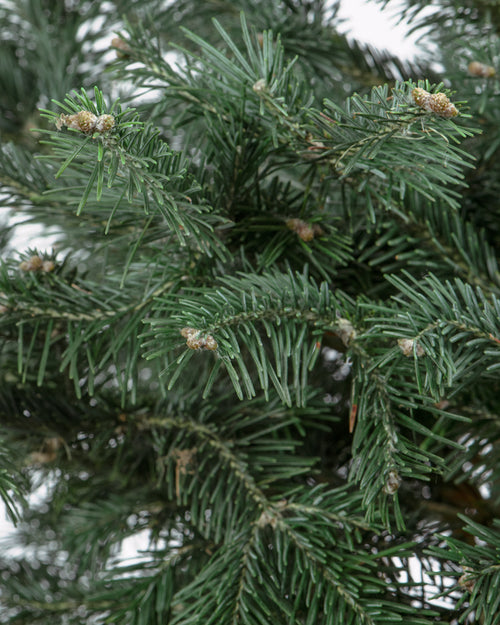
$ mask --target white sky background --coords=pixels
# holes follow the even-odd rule
[[[383,11],[378,3],[367,0],[341,0],[338,16],[346,20],[341,29],[345,33],[354,38],[378,48],[387,50],[399,57],[410,59],[418,54],[419,49],[416,41],[421,33],[414,34],[410,36],[406,35],[408,28],[404,23],[398,23],[398,8],[402,2],[391,2]]]

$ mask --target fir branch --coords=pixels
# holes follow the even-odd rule
[[[487,375],[500,366],[497,361],[499,353],[497,346],[500,329],[497,322],[500,310],[496,297],[492,293],[490,302],[479,288],[474,289],[460,280],[442,282],[431,275],[421,280],[405,275],[406,280],[393,276],[388,279],[404,296],[396,296],[395,300],[405,312],[401,315],[393,307],[388,320],[374,319],[374,329],[392,337],[413,339],[423,347],[425,357],[416,360],[416,380],[420,392],[430,392],[437,400],[446,395],[448,386],[453,385],[459,388],[478,375]],[[419,367],[423,367],[426,375],[422,377]]]
[[[361,252],[358,258],[359,262],[368,264],[386,274],[395,274],[402,269],[408,270],[411,262],[411,272],[432,270],[435,275],[448,275],[449,270],[464,280],[479,287],[485,292],[497,292],[500,286],[500,274],[494,248],[489,244],[485,230],[477,228],[469,221],[463,219],[457,213],[441,202],[428,203],[416,194],[408,193],[404,208],[400,211],[398,222],[391,218],[383,222],[379,221],[375,227],[368,224],[357,247]]]
[[[344,178],[350,175],[361,175],[361,181],[368,177],[368,194],[372,194],[384,205],[388,205],[387,200],[394,192],[400,199],[404,199],[406,187],[413,189],[432,202],[438,197],[457,209],[459,193],[453,187],[464,186],[462,169],[471,166],[469,155],[454,145],[460,137],[470,136],[472,131],[449,119],[443,119],[423,113],[415,103],[411,95],[416,86],[410,81],[406,83],[397,83],[390,93],[387,85],[373,88],[369,98],[355,95],[348,99],[344,108],[329,100],[325,100],[325,112],[313,112],[306,148],[314,149],[320,159],[328,162],[336,174]],[[440,84],[433,89],[427,82],[420,81],[418,87],[439,91]]]
[[[58,115],[46,110],[44,115],[53,122],[68,125],[71,135],[53,131],[45,131],[50,137],[46,142],[52,149],[52,154],[43,158],[53,160],[64,160],[55,177],[61,176],[70,167],[78,166],[80,177],[85,170],[87,179],[77,209],[78,216],[88,201],[91,192],[95,190],[97,202],[102,198],[105,184],[109,190],[119,185],[123,186],[121,193],[116,197],[116,205],[126,198],[130,204],[140,195],[139,202],[146,215],[155,210],[162,215],[167,225],[176,235],[181,245],[186,245],[186,238],[192,238],[206,253],[211,254],[213,249],[220,250],[220,243],[216,243],[208,220],[202,220],[198,216],[211,211],[206,204],[193,202],[190,196],[199,192],[200,188],[189,176],[179,154],[175,154],[159,136],[159,131],[152,126],[141,123],[132,111],[121,111],[116,101],[110,108],[105,105],[102,93],[95,89],[95,104],[84,91],[66,97],[63,103],[55,103],[72,115]],[[81,115],[92,116],[89,129],[78,121]],[[103,131],[97,130],[97,125],[104,117],[111,127]],[[56,188],[48,192],[56,197],[60,190]]]
[[[477,544],[470,544],[452,537],[442,537],[447,548],[437,547],[428,550],[429,555],[439,558],[445,558],[451,560],[456,568],[448,574],[458,578],[457,584],[452,585],[440,595],[457,597],[455,609],[460,612],[460,619],[465,622],[470,618],[479,619],[487,625],[497,625],[500,621],[500,598],[496,591],[500,578],[500,550],[499,531],[500,523],[498,519],[494,520],[493,527],[488,528],[462,515],[459,515],[466,533],[478,538],[481,542]]]
[[[109,276],[104,283],[81,279],[69,282],[64,267],[60,271],[54,262],[48,260],[55,268],[55,272],[24,272],[20,269],[3,264],[0,279],[0,286],[6,306],[0,323],[5,332],[12,332],[17,336],[18,350],[18,371],[24,381],[32,370],[36,371],[37,384],[41,386],[45,378],[48,355],[57,350],[60,359],[58,365],[61,371],[67,369],[70,377],[74,381],[77,397],[82,396],[79,382],[84,376],[82,368],[88,377],[88,390],[92,393],[95,378],[106,369],[107,363],[121,355],[125,356],[121,371],[134,372],[141,357],[137,338],[140,333],[143,318],[149,314],[157,297],[176,286],[177,280],[165,281],[158,276],[145,285],[143,270],[129,277],[128,288],[120,290],[118,276]],[[132,290],[142,282],[143,294]],[[12,280],[16,273],[25,275],[20,280]],[[110,326],[114,332],[113,337],[109,332]],[[37,255],[28,258],[42,258]]]
[[[112,0],[107,3],[58,3],[53,0],[0,2],[0,32],[5,44],[0,60],[0,130],[12,143],[0,148],[0,184],[3,206],[23,227],[7,227],[0,237],[0,410],[3,427],[0,455],[0,491],[18,522],[12,547],[2,556],[0,620],[10,623],[108,623],[200,625],[312,625],[459,622],[499,625],[497,523],[500,480],[498,434],[499,275],[496,250],[500,239],[498,200],[498,33],[489,0],[439,0],[440,16],[432,16],[437,52],[409,63],[339,34],[337,6],[324,0],[219,0],[209,1]],[[53,252],[21,240],[27,225],[57,233]],[[145,538],[148,547],[128,558],[120,549],[125,537]],[[422,0],[407,0],[406,13],[418,27]],[[433,600],[426,572],[433,573],[441,601]],[[36,103],[46,108],[40,122]]]
[[[303,404],[302,389],[318,355],[321,337],[325,331],[333,331],[347,346],[356,333],[349,321],[341,317],[341,309],[346,302],[339,293],[340,305],[334,298],[325,283],[319,286],[305,276],[275,273],[264,275],[220,279],[221,287],[210,293],[202,292],[202,304],[196,293],[188,299],[184,294],[180,299],[158,298],[158,315],[150,321],[151,329],[144,337],[155,336],[145,343],[147,358],[155,358],[182,345],[182,336],[188,337],[188,348],[170,366],[171,386],[189,362],[195,350],[203,346],[190,346],[188,334],[199,334],[201,340],[209,336],[217,356],[211,378],[207,381],[206,395],[210,389],[214,375],[221,366],[226,368],[238,396],[243,397],[242,384],[249,398],[255,394],[253,381],[245,361],[247,357],[255,366],[260,386],[267,394],[270,380],[286,404],[292,405],[288,387],[288,370],[291,363],[297,405]],[[270,355],[256,325],[262,325],[268,340]],[[157,349],[154,345],[159,337],[167,348]],[[239,374],[231,362],[237,365]]]

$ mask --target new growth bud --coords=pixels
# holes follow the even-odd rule
[[[261,78],[254,83],[253,87],[253,91],[259,95],[263,95],[267,90],[267,84],[265,79]]]
[[[386,481],[383,490],[386,494],[391,495],[395,494],[399,488],[402,480],[398,472],[394,469],[389,471],[386,477]]]
[[[45,273],[49,273],[53,271],[55,267],[55,263],[51,260],[43,260],[39,255],[34,255],[26,260],[21,262],[19,266],[20,269],[25,272],[36,272],[40,271]]]
[[[417,357],[425,356],[425,351],[419,343],[414,339],[400,338],[402,339],[398,339],[398,345],[401,350],[406,357],[410,357],[414,355],[414,352]],[[413,351],[415,347],[415,352]]]
[[[286,224],[288,228],[296,233],[302,240],[307,242],[313,240],[317,236],[321,236],[324,232],[321,227],[317,224],[313,224],[311,225],[297,218],[293,218],[286,221]]]
[[[180,334],[186,339],[186,344],[189,349],[197,350],[206,349],[204,350],[214,351],[217,349],[218,345],[212,335],[208,334],[203,335],[201,330],[189,327],[181,328]]]
[[[421,88],[414,88],[411,94],[415,104],[427,111],[432,112],[442,117],[448,118],[456,116],[459,114],[458,110],[445,94],[440,92],[435,94],[433,94]]]
[[[91,134],[95,132],[102,134],[106,133],[114,127],[115,123],[115,119],[112,115],[106,114],[98,116],[89,111],[85,110],[72,115],[61,114],[56,122],[56,126],[59,130],[63,127],[75,129],[85,134]]]
[[[495,76],[496,72],[495,67],[481,63],[477,61],[472,61],[468,66],[468,73],[473,76],[480,77],[490,78]]]
[[[120,37],[116,37],[112,38],[111,43],[111,47],[116,50],[116,56],[119,58],[125,58],[131,53],[131,49],[127,42]]]

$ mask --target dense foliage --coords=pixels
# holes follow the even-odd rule
[[[0,200],[4,222],[0,276],[0,494],[17,531],[0,543],[0,621],[11,624],[311,625],[465,623],[500,624],[500,278],[496,251],[500,244],[500,14],[497,0],[442,0],[434,3],[406,0],[401,10],[413,29],[430,29],[435,50],[410,63],[339,34],[338,4],[315,0],[108,0],[103,2],[60,0],[0,1]]]

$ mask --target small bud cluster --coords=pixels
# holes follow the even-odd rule
[[[432,94],[421,88],[416,88],[412,90],[412,96],[415,103],[420,107],[427,111],[432,112],[442,117],[450,118],[458,115],[458,110],[455,106],[443,92]]]
[[[351,323],[348,319],[342,318],[338,318],[336,322],[337,328],[336,332],[337,336],[341,339],[345,346],[348,346],[352,340],[356,339],[356,331]]]
[[[180,333],[186,340],[187,347],[194,350],[199,350],[203,349],[213,351],[217,349],[218,345],[215,339],[210,334],[202,335],[201,331],[190,327],[186,327],[181,329]]]
[[[97,116],[90,111],[84,110],[72,115],[61,114],[56,123],[56,127],[60,129],[64,127],[76,129],[85,134],[90,134],[96,132],[100,134],[104,134],[113,128],[115,124],[115,120],[114,116],[107,114]]]
[[[401,338],[403,339],[398,339],[398,345],[401,350],[406,357],[411,357],[414,353],[414,346],[416,343],[415,352],[417,357],[424,356],[425,352],[421,345],[413,339]]]
[[[480,77],[490,78],[495,76],[496,72],[495,68],[489,65],[484,64],[477,61],[472,61],[468,66],[468,71],[470,75]]]
[[[474,571],[469,567],[463,567],[464,573],[458,580],[459,586],[465,590],[471,593],[473,592],[475,586],[476,576]]]
[[[22,271],[29,272],[36,272],[40,271],[43,272],[48,273],[53,271],[55,267],[55,263],[51,260],[43,260],[39,255],[34,255],[26,260],[20,263],[19,267]]]
[[[111,41],[111,47],[116,50],[116,56],[119,58],[125,58],[131,53],[131,49],[127,42],[120,37],[114,37]]]
[[[261,78],[254,83],[253,87],[253,91],[259,95],[263,95],[267,90],[267,84],[265,79]]]
[[[287,499],[283,499],[278,501],[276,505],[263,510],[261,515],[257,522],[257,527],[263,528],[270,525],[274,530],[278,525],[282,518],[282,511],[286,509],[287,505]]]
[[[391,495],[395,494],[399,488],[402,480],[398,472],[394,469],[389,471],[387,475],[385,484],[383,488],[384,493]]]
[[[33,452],[29,455],[28,464],[45,464],[54,461],[57,457],[58,451],[64,441],[59,437],[52,437],[50,438],[46,438],[43,442],[42,448],[38,451]]]
[[[316,236],[320,236],[325,233],[320,226],[316,224],[310,225],[303,221],[297,218],[293,218],[286,221],[286,224],[288,228],[296,233],[302,240],[307,242],[313,240]]]

